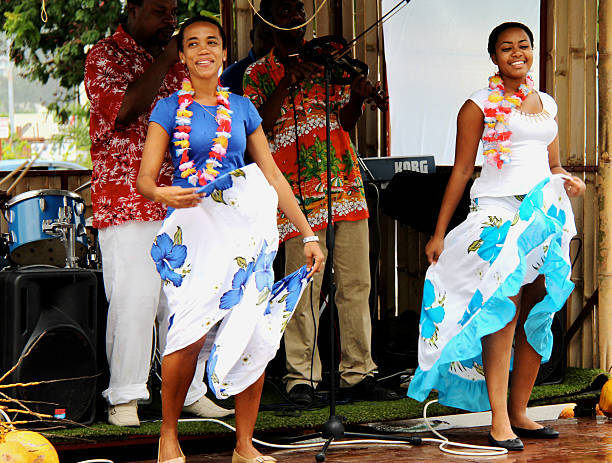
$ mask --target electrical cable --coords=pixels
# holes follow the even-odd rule
[[[581,238],[576,236],[571,239],[570,242],[576,240],[578,243],[578,248],[576,252],[576,254],[572,262],[571,263],[571,268],[573,269],[580,255],[582,248],[582,240]]]
[[[48,17],[46,9],[46,0],[42,0],[41,11],[41,21],[42,19],[43,23],[47,23],[48,19]]]
[[[431,438],[422,438],[421,441],[426,442],[439,443],[439,449],[443,452],[455,455],[474,457],[484,457],[501,456],[507,454],[508,450],[504,448],[466,444],[451,441],[433,429],[429,423],[426,414],[428,406],[438,400],[432,400],[425,405],[423,413],[424,422],[430,431],[441,439]],[[373,439],[357,439],[355,440],[335,441],[330,442],[332,446],[345,446],[367,444],[376,444],[400,446],[413,445],[404,441],[400,441]],[[270,443],[253,438],[253,442],[266,447],[286,450],[312,448],[321,446],[321,442],[297,444],[276,444]],[[180,419],[179,422],[209,422],[218,424],[236,432],[234,427],[220,420],[211,418],[189,418],[187,419]],[[464,452],[447,449],[447,446],[451,446],[479,450],[479,452]]]
[[[508,450],[503,448],[460,443],[451,441],[432,428],[427,417],[427,409],[429,405],[438,401],[433,399],[424,406],[423,415],[424,422],[429,430],[441,439],[429,438],[421,438],[422,442],[432,442],[439,443],[439,449],[444,452],[454,455],[467,456],[499,456],[507,454]],[[368,439],[357,439],[359,440],[334,441],[330,444],[336,446],[344,446],[362,444],[400,445],[401,446],[410,445],[403,441]],[[253,442],[267,447],[279,449],[296,449],[320,447],[321,443],[291,444],[273,444],[253,438]],[[186,419],[179,419],[179,422],[209,422],[218,424],[227,428],[235,432],[236,428],[220,420],[211,418],[188,418]],[[92,459],[88,460],[80,461],[77,463],[113,463],[113,460],[103,459]],[[451,450],[447,448],[449,446],[482,450],[479,452],[464,452]],[[4,411],[0,410],[0,415],[2,415],[6,422],[11,423],[10,419]]]
[[[325,4],[326,4],[327,0],[323,0],[323,1],[316,10],[313,14],[311,18],[302,24],[300,25],[289,28],[285,28],[274,24],[270,22],[259,13],[255,8],[251,0],[247,0],[251,8],[256,15],[265,23],[269,26],[278,30],[289,31],[299,29],[307,25],[314,20]]]
[[[296,110],[295,99],[295,93],[297,92],[297,88],[292,84],[290,88],[291,103],[293,112],[294,126],[295,138],[296,154],[297,164],[298,184],[299,200],[302,211],[308,221],[308,212],[306,209],[305,203],[302,191],[301,164],[299,149],[298,119]]]
[[[313,299],[313,284],[311,284],[309,289],[310,295],[310,306],[312,319],[314,327],[314,336],[312,350],[311,354],[310,371],[310,384],[313,390],[313,394],[316,389],[314,385],[313,376],[314,362],[315,352],[318,347],[317,345],[318,339],[318,321],[315,315]]]
[[[442,439],[426,438],[422,439],[423,442],[433,442],[440,443],[439,448],[442,452],[448,453],[453,455],[468,456],[500,456],[508,453],[507,449],[498,447],[482,446],[471,444],[465,444],[451,441],[447,438],[432,428],[426,414],[428,406],[433,403],[438,402],[437,399],[428,402],[425,406],[423,412],[423,416],[424,422],[428,429],[435,435]],[[483,450],[487,452],[466,452],[454,451],[446,448],[446,446],[450,446]]]

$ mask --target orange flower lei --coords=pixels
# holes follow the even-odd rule
[[[216,92],[217,107],[216,118],[218,125],[211,149],[209,153],[209,157],[206,161],[204,170],[195,168],[195,163],[189,159],[188,152],[191,148],[189,140],[191,129],[191,119],[194,113],[187,108],[194,102],[193,96],[194,91],[189,79],[183,79],[182,88],[178,93],[179,99],[179,105],[176,116],[176,126],[173,136],[173,142],[176,149],[176,155],[181,157],[179,168],[182,178],[187,178],[189,184],[202,186],[215,179],[219,173],[218,168],[222,167],[221,161],[225,157],[231,132],[231,114],[228,88],[218,85]]]
[[[504,86],[502,78],[497,74],[489,78],[489,92],[488,99],[484,106],[484,124],[487,129],[483,137],[483,153],[488,163],[495,165],[500,169],[506,163],[510,163],[510,148],[512,144],[510,137],[512,133],[508,127],[509,117],[513,108],[519,108],[522,103],[532,91],[534,83],[531,77],[527,76],[527,85],[522,84],[514,95],[510,96],[505,96],[504,91]]]

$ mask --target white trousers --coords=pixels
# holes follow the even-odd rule
[[[150,368],[154,322],[157,314],[159,326],[159,337],[160,351],[164,350],[168,325],[168,310],[165,296],[161,290],[161,280],[150,254],[152,243],[162,224],[161,221],[144,222],[131,221],[115,226],[110,226],[99,230],[99,241],[102,258],[105,290],[109,304],[107,320],[106,343],[106,350],[110,371],[110,386],[101,394],[112,405],[126,403],[132,400],[148,400],[149,394],[146,386]],[[201,398],[207,392],[203,380],[205,369],[205,362],[200,360],[184,404],[189,405]]]

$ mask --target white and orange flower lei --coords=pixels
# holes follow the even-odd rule
[[[502,78],[497,74],[489,78],[489,94],[484,106],[484,115],[485,133],[483,137],[483,153],[488,163],[497,166],[500,170],[504,164],[510,162],[510,148],[512,144],[510,137],[512,133],[508,127],[509,118],[512,110],[519,107],[522,103],[533,90],[534,83],[531,77],[527,76],[527,84],[522,84],[514,95],[510,96],[505,96],[504,84]]]
[[[179,104],[176,115],[176,126],[172,140],[176,149],[176,155],[181,157],[179,168],[182,178],[187,178],[189,184],[202,186],[215,179],[219,173],[218,168],[222,166],[222,160],[226,155],[229,139],[231,135],[231,114],[228,88],[218,85],[216,92],[217,107],[216,114],[216,119],[218,126],[208,158],[205,164],[205,169],[196,169],[193,160],[189,159],[188,153],[190,146],[189,140],[191,129],[191,119],[194,113],[187,108],[194,102],[194,91],[189,79],[184,79],[182,83],[182,89],[178,92]]]

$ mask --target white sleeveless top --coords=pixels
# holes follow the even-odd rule
[[[553,141],[557,134],[558,128],[555,118],[557,111],[557,105],[551,96],[543,92],[535,92],[541,99],[543,109],[540,113],[532,114],[524,113],[514,109],[510,116],[508,126],[512,133],[510,140],[512,141],[510,157],[510,163],[505,163],[500,169],[484,160],[480,177],[475,180],[470,192],[471,198],[512,196],[527,194],[537,183],[551,175],[548,159],[548,145]],[[483,88],[473,93],[469,98],[484,112],[483,108],[489,94],[488,88]]]

